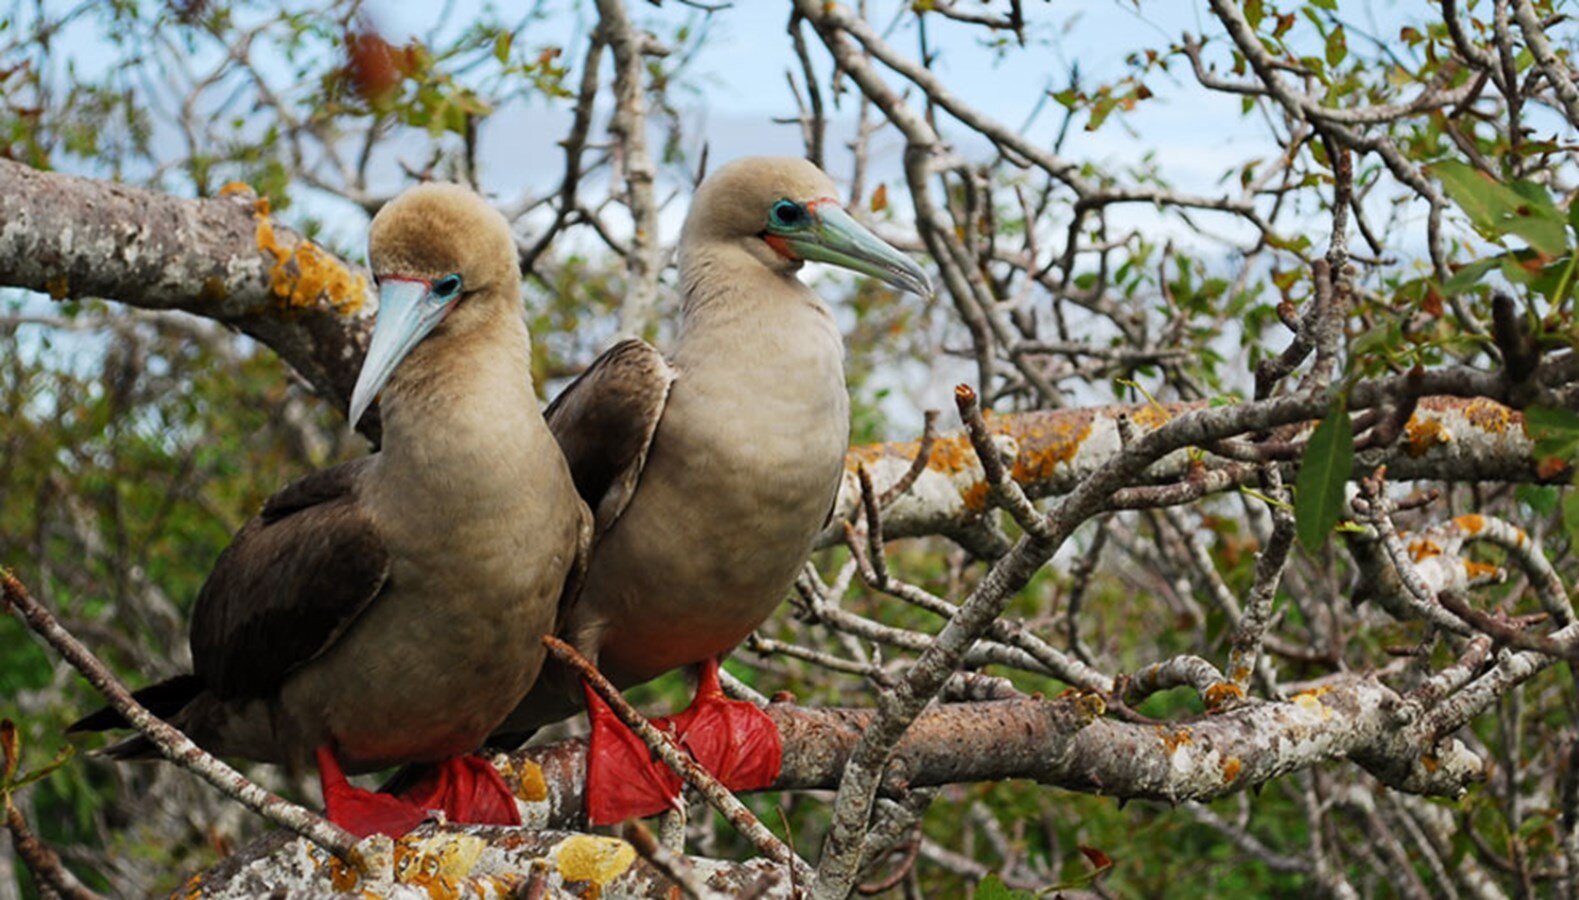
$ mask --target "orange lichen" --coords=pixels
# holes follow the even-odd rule
[[[355,888],[360,881],[360,873],[355,867],[348,864],[336,857],[330,857],[327,863],[331,887],[338,892],[348,892]]]
[[[1469,535],[1475,535],[1482,531],[1485,527],[1485,520],[1481,515],[1475,514],[1467,514],[1455,518],[1453,521],[1456,526]]]
[[[1442,554],[1442,548],[1435,542],[1425,539],[1409,542],[1407,548],[1413,561],[1417,563]]]
[[[254,217],[257,222],[255,242],[258,249],[270,253],[276,260],[270,271],[270,286],[273,293],[282,300],[288,310],[315,307],[321,299],[342,315],[353,315],[362,304],[366,289],[366,280],[362,275],[353,273],[331,255],[309,240],[302,238],[290,245],[279,242],[269,215],[269,205],[266,198],[259,198],[254,204]]]
[[[1053,417],[1033,417],[1024,422],[1022,427],[1014,429],[1012,435],[1020,446],[1011,471],[1012,477],[1022,485],[1050,478],[1059,463],[1070,463],[1091,432],[1091,416],[1072,413]]]
[[[1232,682],[1219,682],[1208,687],[1204,693],[1204,702],[1208,711],[1215,711],[1245,698],[1245,691],[1239,685]]]
[[[60,301],[67,299],[70,295],[69,278],[63,273],[47,278],[45,282],[45,289],[53,300]]]
[[[1471,560],[1464,560],[1465,575],[1472,580],[1484,577],[1491,578],[1497,577],[1501,569],[1495,565],[1483,563]]]
[[[1242,770],[1242,762],[1236,757],[1230,756],[1223,759],[1222,766],[1223,780],[1225,784],[1230,783],[1235,780]]]
[[[530,761],[524,761],[518,773],[519,779],[515,795],[526,802],[540,802],[547,799],[548,791],[545,777],[540,766]]]
[[[1176,730],[1172,730],[1159,726],[1157,732],[1167,752],[1171,754],[1178,750],[1181,746],[1192,744],[1193,740],[1189,728],[1180,728]]]
[[[1410,418],[1405,428],[1405,450],[1408,455],[1417,458],[1424,455],[1434,447],[1451,442],[1451,434],[1446,431],[1439,420],[1435,418],[1424,418],[1417,415]]]
[[[1071,461],[1090,433],[1093,414],[1086,410],[1061,410],[998,416],[986,410],[983,415],[994,438],[1007,437],[1014,441],[1017,452],[1010,471],[1011,477],[1022,484],[1029,484],[1051,477],[1058,464]],[[980,463],[968,436],[961,431],[935,438],[927,461],[926,470],[949,476],[980,471]],[[870,444],[849,448],[844,467],[851,473],[863,465],[873,468],[879,461],[897,459],[911,462],[920,450],[918,441]]]
[[[470,892],[465,890],[470,873],[487,844],[481,839],[468,834],[446,833],[424,837],[408,835],[397,840],[394,849],[394,873],[396,882],[424,889],[432,900],[457,900]]]
[[[1553,481],[1566,474],[1568,467],[1568,461],[1558,456],[1548,456],[1536,460],[1536,476],[1543,482]]]
[[[975,481],[961,491],[961,496],[967,509],[974,512],[985,510],[990,490],[988,484],[984,481]]]
[[[1440,766],[1439,760],[1434,755],[1426,754],[1421,756],[1421,764],[1427,773],[1434,773]]]
[[[233,196],[237,195],[256,196],[256,193],[252,186],[244,182],[238,181],[233,181],[227,183],[220,188],[218,192],[218,196]]]
[[[1512,412],[1508,407],[1484,398],[1475,398],[1465,408],[1465,415],[1470,424],[1484,431],[1499,434],[1505,432],[1512,422]]]

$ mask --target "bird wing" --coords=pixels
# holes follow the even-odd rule
[[[595,515],[594,540],[606,532],[619,517],[634,494],[677,373],[654,347],[639,339],[625,339],[605,351],[546,408],[545,417],[568,462],[576,488]]]
[[[371,519],[354,494],[357,477],[373,457],[366,457],[312,474],[284,488],[268,500],[260,514],[246,523],[222,554],[200,592],[192,615],[191,640],[195,674],[221,699],[272,696],[292,671],[327,650],[379,593],[389,574],[389,554]]]

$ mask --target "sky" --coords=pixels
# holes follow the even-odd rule
[[[1128,55],[1146,48],[1165,50],[1186,32],[1216,34],[1203,0],[1025,0],[1031,46],[998,55],[984,45],[987,31],[928,17],[927,44],[936,57],[935,70],[957,96],[1044,146],[1051,145],[1062,121],[1063,109],[1045,98],[1048,90],[1064,88],[1075,65],[1087,87],[1128,74]],[[772,121],[795,111],[785,72],[794,62],[785,0],[739,0],[710,17],[676,0],[657,6],[643,0],[626,0],[633,19],[658,35],[672,35],[681,25],[708,30],[690,70],[696,93],[680,94],[692,156],[705,143],[714,162],[754,153],[801,154],[799,127]],[[1176,188],[1210,195],[1225,191],[1224,174],[1238,164],[1277,152],[1264,121],[1241,114],[1239,99],[1203,90],[1181,59],[1170,72],[1146,78],[1155,96],[1095,131],[1085,131],[1083,113],[1070,127],[1062,153],[1112,170],[1148,161]],[[486,119],[480,134],[484,187],[502,200],[549,191],[557,184],[564,158],[558,142],[569,119],[568,105],[536,101],[505,106]],[[591,2],[544,0],[554,14],[529,26],[521,38],[528,46],[564,46],[576,71],[595,17]],[[1393,35],[1421,8],[1385,0],[1344,0],[1340,10],[1353,43]],[[1131,204],[1113,212],[1114,232],[1132,227],[1211,254],[1232,253],[1215,237],[1204,237],[1176,218],[1161,217],[1149,206]],[[301,190],[290,216],[312,215],[325,223],[331,245],[360,247],[365,233],[366,215],[342,202]],[[371,22],[394,44],[434,29],[437,4],[367,0]],[[870,0],[870,19],[899,51],[914,54],[921,36],[907,0]],[[62,36],[59,52],[89,73],[111,59],[91,29],[75,29]],[[836,178],[848,176],[848,154],[841,145],[854,129],[853,98],[830,116],[829,166]],[[891,129],[873,141],[873,179],[898,186],[901,142]],[[375,167],[375,191],[393,193],[406,181],[400,162],[420,162],[414,144],[410,154],[393,153]],[[483,0],[454,0],[440,29],[452,31],[475,19]],[[1246,239],[1248,229],[1229,216],[1206,214],[1196,221],[1221,237]],[[992,148],[945,123],[945,133],[968,158],[989,159]],[[667,206],[659,226],[669,244],[678,236],[684,203]],[[1002,10],[1008,3],[959,0],[971,9]],[[818,70],[826,73],[827,57],[808,34]],[[593,140],[603,139],[608,109],[600,107]],[[185,151],[171,133],[172,153]],[[494,8],[513,11],[519,4],[499,3]],[[885,72],[890,84],[900,85],[899,77]]]

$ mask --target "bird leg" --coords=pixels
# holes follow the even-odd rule
[[[733,792],[769,787],[778,777],[782,760],[782,742],[773,721],[752,703],[727,699],[719,682],[719,659],[710,658],[701,664],[699,683],[691,706],[677,714],[652,720],[652,724],[668,732],[709,772]],[[682,780],[663,763],[654,759],[645,744],[627,729],[590,687],[585,687],[591,724],[587,783],[587,807],[590,824],[613,824],[627,818],[649,816],[677,805]]]
[[[326,745],[315,750],[327,818],[359,838],[364,838],[373,834],[401,835],[409,832],[428,817],[426,808],[401,798],[357,788],[349,783],[331,748]]]

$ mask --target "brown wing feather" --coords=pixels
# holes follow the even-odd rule
[[[389,573],[388,553],[371,520],[354,496],[356,478],[371,457],[323,470],[288,486],[269,499],[260,515],[249,521],[220,556],[198,597],[192,618],[191,641],[195,673],[221,700],[272,695],[291,671],[323,652],[379,593]]]
[[[655,348],[639,339],[626,339],[605,351],[546,408],[545,417],[567,460],[577,490],[595,514],[595,533],[599,537],[618,519],[634,492],[676,374]]]

